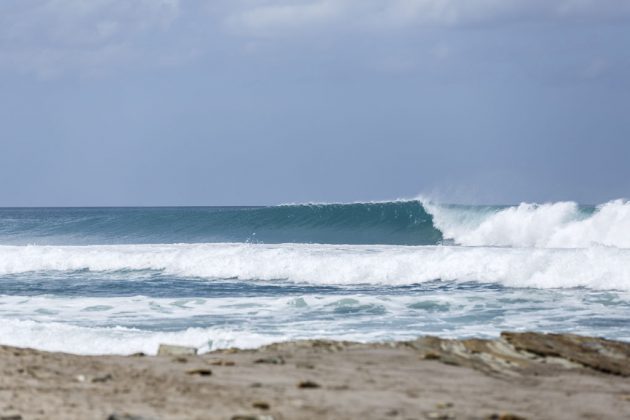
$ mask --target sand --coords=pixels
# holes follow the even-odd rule
[[[261,420],[322,419],[618,419],[630,418],[630,380],[623,371],[629,360],[623,342],[612,349],[596,340],[577,344],[587,352],[601,354],[613,368],[587,361],[578,363],[571,353],[554,350],[547,355],[505,338],[493,341],[458,341],[427,339],[403,343],[362,344],[319,341],[292,342],[269,346],[254,351],[230,350],[190,356],[81,356],[0,346],[0,419],[257,419]]]

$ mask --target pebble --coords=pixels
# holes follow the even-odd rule
[[[254,363],[261,364],[269,364],[284,365],[285,361],[283,357],[279,356],[275,357],[269,357],[257,359]]]
[[[266,402],[262,401],[257,401],[252,404],[252,406],[255,408],[263,410],[267,410],[270,409],[270,404]]]
[[[208,362],[210,365],[217,366],[234,366],[235,364],[235,362],[234,361],[226,360],[216,360]]]
[[[108,415],[107,420],[150,420],[149,418],[141,416],[134,415],[126,413],[113,413],[113,414]]]
[[[298,388],[303,389],[313,389],[322,387],[317,383],[309,380],[305,380],[307,381],[302,381],[297,384]]]
[[[426,353],[423,357],[424,360],[438,360],[441,358],[440,355],[439,355],[435,353],[429,352],[430,353]]]
[[[102,375],[92,378],[91,382],[94,383],[103,383],[113,379],[113,377],[111,374],[107,373],[107,374]]]
[[[526,420],[526,418],[521,416],[516,415],[511,413],[506,413],[496,414],[496,413],[487,417],[487,420]]]
[[[197,369],[192,369],[185,372],[190,375],[208,376],[212,375],[212,371],[210,369],[206,368],[195,368]]]
[[[314,369],[315,367],[315,365],[308,363],[302,362],[298,362],[297,364],[296,362],[296,367],[299,368],[310,369]]]

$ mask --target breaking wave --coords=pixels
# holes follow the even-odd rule
[[[549,248],[584,248],[596,246],[630,248],[630,203],[621,199],[596,206],[582,206],[572,201],[542,204],[524,203],[514,206],[476,206],[439,204],[426,199],[383,202],[340,204],[302,204],[265,207],[133,208],[107,209],[0,209],[0,245],[68,245],[190,243],[234,243],[243,242],[273,244],[288,243],[422,245],[495,246]]]
[[[441,246],[326,245],[298,244],[270,245],[256,244],[175,244],[169,245],[33,246],[0,246],[0,276],[39,271],[124,271],[155,270],[171,276],[208,279],[281,280],[314,284],[369,284],[402,285],[438,280],[498,283],[507,286],[543,288],[582,287],[601,289],[630,290],[630,250],[601,247],[569,249]]]
[[[603,246],[623,248],[630,248],[630,202],[622,200],[616,200],[595,207],[581,206],[573,202],[562,202],[543,204],[523,203],[517,206],[495,207],[442,206],[425,201],[425,207],[432,216],[436,228],[440,230],[444,238],[460,245],[471,246],[498,246],[552,248],[583,248],[595,246]]]

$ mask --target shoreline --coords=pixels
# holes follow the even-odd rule
[[[185,419],[240,419],[247,420],[334,419],[616,419],[630,416],[630,343],[566,334],[506,333],[493,340],[472,339],[456,340],[422,337],[417,340],[368,344],[339,341],[315,340],[281,342],[250,350],[228,349],[196,355],[186,348],[166,347],[159,356],[85,356],[0,346],[0,419],[110,419],[114,420]]]

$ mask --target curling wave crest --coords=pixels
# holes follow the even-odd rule
[[[498,246],[552,248],[584,248],[596,246],[603,246],[623,248],[630,248],[630,202],[623,200],[616,200],[595,207],[581,206],[574,202],[562,202],[542,204],[523,203],[517,206],[503,207],[480,207],[439,205],[423,199],[424,208],[432,215],[435,227],[441,231],[444,238],[460,245],[471,246]]]

